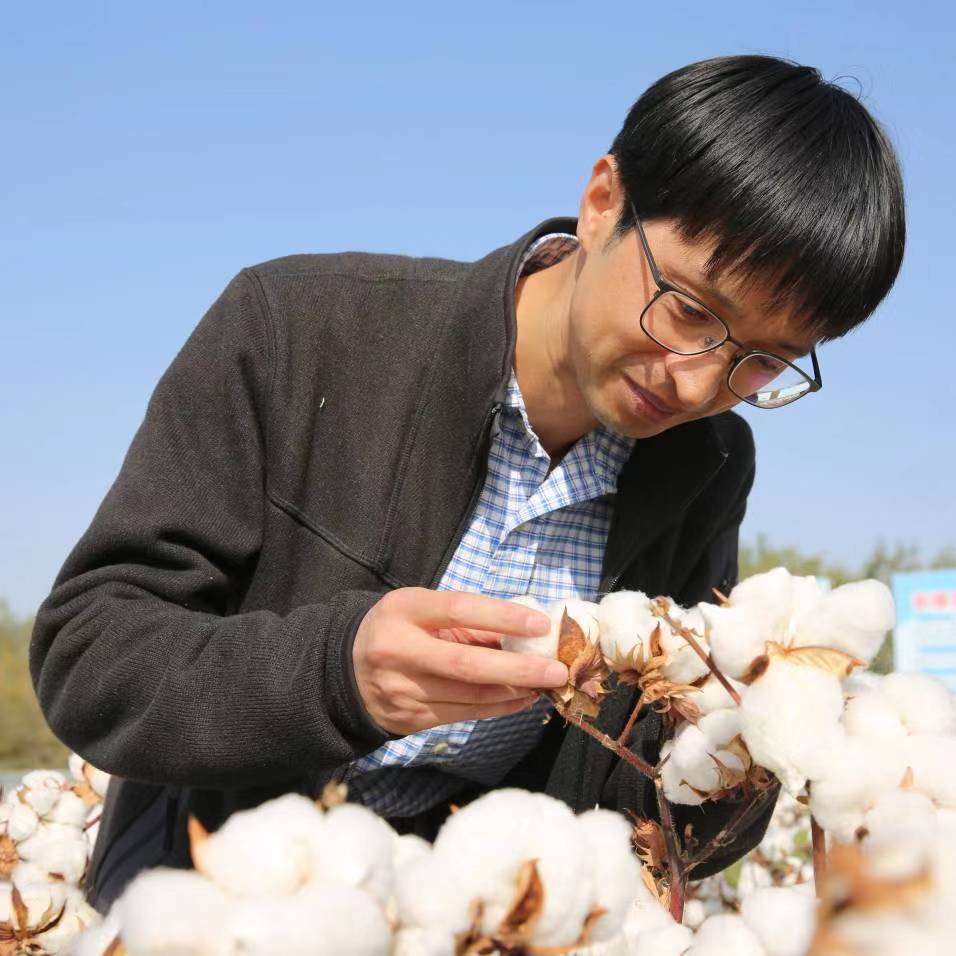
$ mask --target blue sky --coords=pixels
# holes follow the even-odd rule
[[[855,563],[878,539],[916,543],[926,555],[956,542],[956,375],[953,331],[956,275],[952,244],[956,211],[953,15],[944,3],[571,3],[550,2],[419,3],[15,4],[6,10],[0,59],[5,141],[1,156],[0,274],[3,281],[0,417],[4,466],[0,472],[0,590],[20,612],[33,611],[114,478],[154,383],[210,303],[239,267],[289,253],[364,249],[471,259],[511,241],[548,215],[573,214],[592,162],[605,151],[632,101],[659,75],[695,59],[736,52],[771,53],[814,65],[828,78],[848,75],[899,147],[907,183],[909,243],[899,283],[869,325],[820,351],[826,389],[788,410],[749,413],[758,443],[758,477],[744,531]]]

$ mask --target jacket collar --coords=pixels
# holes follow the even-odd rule
[[[382,553],[394,583],[432,583],[453,550],[484,474],[490,421],[505,399],[513,363],[516,338],[515,289],[523,254],[536,239],[553,232],[576,233],[576,219],[560,217],[546,220],[517,240],[462,268],[454,306],[442,320],[433,352],[423,358],[423,387],[406,440],[398,486],[390,512],[394,519]],[[638,441],[619,478],[617,501],[602,572],[602,589],[610,587],[632,558],[680,514],[713,477],[727,456],[727,450],[711,419],[706,419],[673,428],[653,438]],[[410,542],[442,541],[450,543],[441,559],[422,568],[420,549],[408,548]],[[422,510],[422,500],[442,505]]]

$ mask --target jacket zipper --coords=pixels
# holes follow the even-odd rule
[[[431,582],[431,587],[437,587],[444,575],[463,537],[480,494],[487,472],[487,455],[490,447],[492,426],[502,407],[502,402],[494,402],[486,414],[482,427],[483,431],[483,439],[478,454],[480,461],[479,473],[474,484],[468,503],[457,525],[455,533]]]

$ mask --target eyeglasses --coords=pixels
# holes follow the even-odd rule
[[[742,343],[732,337],[727,324],[695,297],[677,288],[663,278],[650,250],[644,229],[631,201],[631,207],[637,234],[658,290],[641,312],[640,321],[643,331],[656,343],[669,351],[682,355],[696,355],[716,350],[729,341],[742,350],[733,360],[728,370],[727,384],[731,392],[743,401],[760,408],[780,408],[822,388],[822,380],[815,349],[809,350],[814,372],[811,376],[783,357],[758,349],[746,349]]]

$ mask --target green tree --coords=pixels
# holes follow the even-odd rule
[[[0,770],[15,770],[42,767],[60,768],[65,766],[69,751],[50,731],[38,706],[29,673],[27,656],[32,620],[16,618],[6,602],[0,599],[0,703]]]

